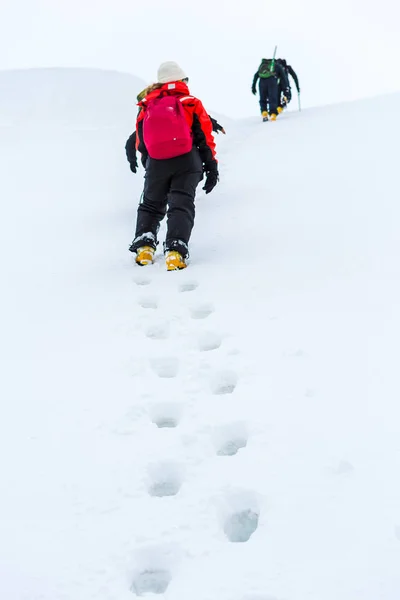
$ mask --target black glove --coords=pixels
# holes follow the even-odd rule
[[[256,93],[256,89],[254,86],[252,89],[252,94],[255,95]]]
[[[207,194],[211,192],[217,184],[219,180],[219,176],[218,169],[215,165],[210,169],[205,168],[206,178],[205,184],[202,189],[205,191],[206,195]]]
[[[226,133],[224,129],[223,126],[222,126],[218,123],[216,123],[216,125],[215,129],[217,134],[219,134],[220,130],[223,134],[227,134]]]
[[[130,171],[131,169],[132,173],[135,173],[136,174],[138,166],[137,161],[136,159],[135,162],[131,162],[130,165]]]
[[[291,100],[292,95],[291,94],[291,89],[289,88],[288,87],[285,91],[285,96],[287,99],[288,104]]]
[[[145,170],[146,168],[146,166],[148,155],[142,154],[141,159],[142,165]]]

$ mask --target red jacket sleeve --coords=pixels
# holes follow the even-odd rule
[[[213,135],[212,134],[212,124],[209,116],[200,100],[196,98],[194,100],[192,129],[194,142],[197,147],[198,148],[206,171],[215,169],[217,165],[216,152],[216,147]]]

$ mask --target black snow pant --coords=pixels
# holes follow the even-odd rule
[[[135,237],[130,247],[131,252],[136,252],[138,248],[147,245],[156,248],[160,223],[167,213],[167,232],[163,251],[177,250],[185,259],[188,255],[188,244],[194,223],[195,211],[194,201],[197,186],[203,178],[202,162],[198,149],[194,147],[188,154],[165,160],[157,160],[148,158],[146,165],[145,183],[141,201],[138,208]]]
[[[260,105],[261,112],[265,111],[269,111],[269,114],[277,114],[277,108],[279,103],[279,99],[278,82],[276,76],[272,76],[264,79],[260,78],[259,83]]]
[[[279,106],[284,107],[283,97],[286,96],[286,92],[287,88],[286,88],[282,79],[279,80],[278,88],[278,92]]]

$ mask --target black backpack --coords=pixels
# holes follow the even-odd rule
[[[265,79],[276,75],[275,70],[275,60],[273,59],[263,59],[260,65],[258,72],[258,74],[261,79]]]

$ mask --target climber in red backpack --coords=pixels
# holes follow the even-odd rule
[[[136,174],[138,170],[137,154],[136,147],[136,128],[126,141],[125,148],[126,157],[130,167],[132,173]],[[226,136],[226,132],[223,126],[214,118],[209,115],[212,125],[212,129],[214,133],[219,134],[220,132]],[[144,160],[143,166],[145,169],[146,156]]]
[[[218,181],[219,176],[211,121],[200,100],[190,95],[187,84],[188,79],[182,69],[174,62],[165,62],[158,68],[158,83],[150,87],[148,93],[138,104],[139,108],[136,124],[136,144],[146,170],[143,194],[138,208],[135,237],[129,250],[136,253],[136,261],[140,266],[152,263],[157,244],[157,236],[161,221],[167,213],[167,232],[164,247],[167,270],[185,269],[188,256],[188,244],[193,226],[195,213],[194,200],[197,186],[206,173],[204,189],[207,194],[212,191]]]

